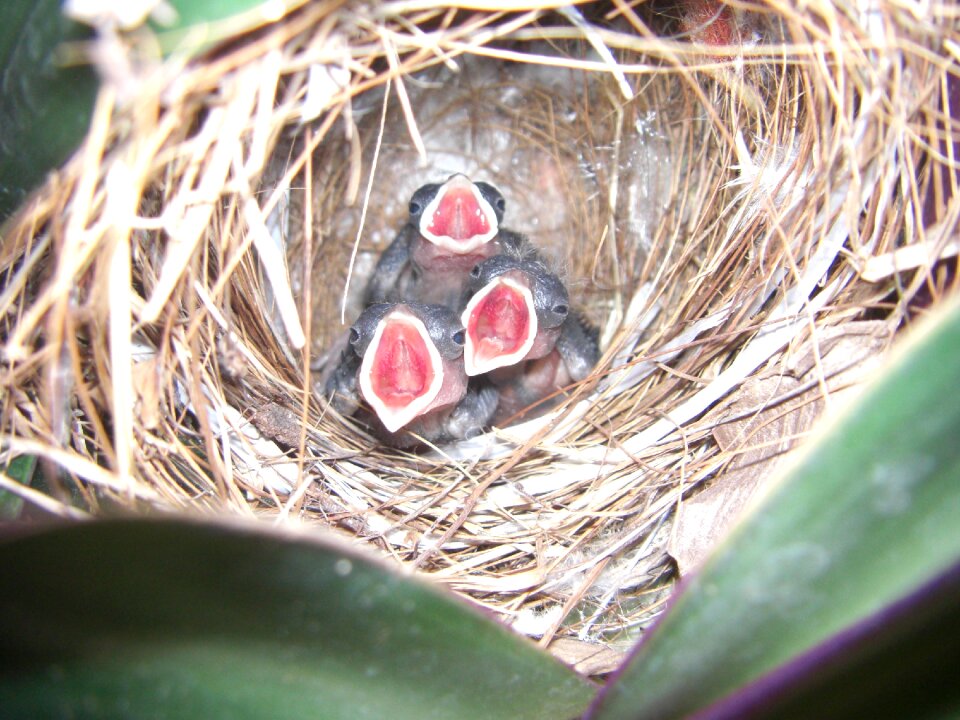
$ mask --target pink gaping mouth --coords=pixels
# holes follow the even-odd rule
[[[373,338],[362,360],[359,378],[361,392],[388,431],[395,432],[427,410],[440,391],[443,380],[443,365],[438,351],[421,320],[405,309],[397,309],[385,316],[378,325]]]
[[[467,254],[473,252],[491,240],[498,233],[498,223],[495,211],[472,182],[463,175],[455,175],[442,186],[433,200],[424,210],[420,223],[421,235],[435,245],[455,254]]]
[[[461,317],[466,333],[464,356],[465,371],[468,376],[479,375],[501,367],[513,365],[523,360],[532,348],[538,331],[538,323],[531,291],[525,284],[507,276],[502,276],[489,283],[471,298]]]

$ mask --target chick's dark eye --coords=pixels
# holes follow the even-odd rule
[[[355,344],[359,341],[360,337],[359,331],[355,328],[351,328],[349,332],[349,344]]]
[[[411,201],[409,204],[409,213],[412,215],[416,215],[423,211],[422,205],[417,201]]]
[[[563,316],[567,315],[569,310],[567,305],[563,304],[559,304],[554,306],[552,310],[554,314],[558,315]]]
[[[502,197],[497,199],[495,204],[496,206],[496,210],[502,213],[505,211],[505,201]]]
[[[479,265],[475,265],[470,272],[470,276],[473,278],[479,278],[480,276],[481,270]]]
[[[461,346],[465,344],[465,334],[463,330],[458,330],[460,331],[455,332],[452,338],[453,341],[456,345]]]

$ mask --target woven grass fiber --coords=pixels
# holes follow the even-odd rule
[[[23,454],[40,457],[49,486],[38,490],[3,482],[39,510],[71,517],[122,512],[230,513],[329,526],[446,584],[546,644],[557,637],[624,646],[655,618],[676,575],[677,519],[702,488],[714,486],[760,448],[775,456],[803,440],[809,421],[788,430],[773,421],[800,405],[815,409],[830,405],[837,365],[825,362],[829,344],[854,327],[869,340],[871,357],[956,284],[958,70],[960,31],[956,6],[883,0],[721,5],[708,0],[669,3],[423,2],[293,3],[284,16],[194,59],[150,57],[132,34],[100,39],[130,59],[104,79],[89,135],[75,156],[5,225],[1,247],[2,462]],[[327,408],[321,382],[378,254],[402,226],[412,190],[455,172],[491,182],[507,197],[506,226],[529,234],[570,288],[572,300],[600,329],[603,355],[592,376],[545,414],[452,446],[403,451],[380,446],[362,425]],[[763,418],[729,442],[719,429],[743,419]],[[802,379],[787,387],[759,379]]]

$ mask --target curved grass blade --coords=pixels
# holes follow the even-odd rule
[[[704,708],[908,594],[960,560],[960,403],[956,402],[960,378],[960,312],[955,302],[933,327],[927,327],[869,391],[814,445],[789,476],[677,594],[670,610],[637,651],[616,681],[606,688],[591,717],[601,719],[679,717]]]
[[[351,549],[315,535],[286,533],[257,526],[201,523],[178,520],[125,520],[62,526],[0,541],[0,634],[5,648],[0,661],[0,704],[5,718],[73,717],[278,718],[570,718],[581,714],[593,693],[592,685],[509,631],[435,588],[380,566]]]

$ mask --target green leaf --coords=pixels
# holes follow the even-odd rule
[[[62,165],[80,144],[89,126],[98,86],[98,78],[92,67],[84,63],[66,66],[62,50],[65,44],[94,38],[89,29],[65,17],[61,11],[61,0],[4,0],[0,5],[0,161],[0,222],[21,205],[29,192],[42,183],[50,171]],[[163,54],[176,52],[191,58],[219,43],[276,20],[286,12],[303,4],[306,0],[287,0],[278,4],[275,0],[167,0],[174,11],[174,21],[166,25],[150,22]]]
[[[5,0],[0,7],[0,142],[0,222],[22,203],[28,192],[41,183],[50,170],[62,164],[79,144],[88,128],[97,86],[96,74],[87,66],[63,67],[56,51],[65,41],[85,38],[88,31],[62,16],[59,0]]]
[[[33,476],[37,465],[37,457],[30,455],[21,455],[12,459],[7,466],[0,469],[6,476],[25,486],[30,486],[33,480]],[[24,503],[22,498],[9,492],[0,490],[0,520],[10,520],[18,518],[23,509]]]
[[[721,698],[907,594],[960,560],[960,406],[960,314],[956,305],[932,328],[914,338],[910,353],[900,355],[883,377],[804,457],[785,482],[779,485],[677,596],[671,609],[639,649],[618,681],[606,690],[595,719],[680,717]]]
[[[307,0],[284,0],[279,3],[275,0],[167,0],[176,13],[176,21],[166,26],[155,22],[151,23],[165,54],[176,52],[191,55],[199,53],[218,43],[277,20],[283,15],[304,4]]]
[[[60,526],[0,542],[0,632],[4,649],[0,662],[0,704],[4,718],[338,718],[571,718],[581,713],[592,695],[592,685],[524,640],[436,588],[402,576],[319,534],[282,532],[261,526],[202,523],[179,520],[126,520]]]
[[[913,720],[936,720],[960,717],[960,685],[956,669],[960,666],[960,564],[913,594],[824,642],[768,675],[722,700],[700,714],[713,720],[807,720],[846,720],[850,718],[909,718]]]

